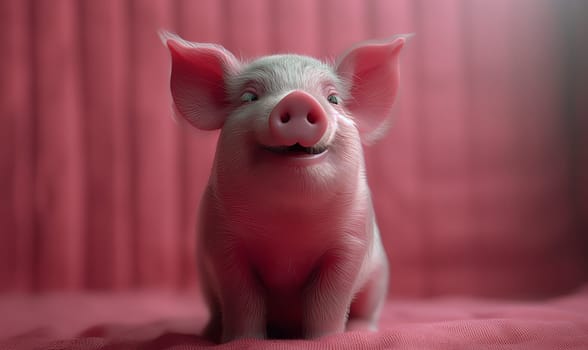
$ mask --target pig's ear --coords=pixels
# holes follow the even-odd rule
[[[368,144],[373,142],[384,134],[390,123],[392,109],[399,85],[399,55],[407,40],[412,35],[398,35],[389,39],[381,41],[369,41],[358,44],[339,57],[336,63],[336,73],[348,84],[349,94],[345,101],[345,107],[356,120],[363,142]]]
[[[211,130],[221,128],[226,118],[228,102],[226,97],[225,80],[227,76],[238,73],[241,63],[230,52],[219,45],[189,42],[172,33],[160,31],[160,37],[164,44],[169,49],[172,60],[172,66],[170,84],[175,112],[194,126],[204,130]]]

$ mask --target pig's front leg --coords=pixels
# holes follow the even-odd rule
[[[232,268],[222,274],[220,290],[221,307],[222,327],[222,343],[241,338],[258,338],[262,339],[266,337],[266,305],[259,284],[250,268],[250,264],[240,263],[232,264]]]
[[[359,269],[360,259],[351,252],[339,251],[325,256],[312,277],[304,295],[303,308],[303,334],[306,339],[315,338],[344,331],[351,302],[353,297],[352,290]]]

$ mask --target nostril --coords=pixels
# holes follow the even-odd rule
[[[293,91],[281,99],[274,107],[269,116],[268,121],[269,130],[274,144],[285,145],[289,146],[297,143],[304,147],[311,147],[317,144],[326,133],[329,122],[325,111],[317,100],[309,94],[302,91]]]

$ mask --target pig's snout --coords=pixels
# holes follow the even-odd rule
[[[321,140],[327,129],[328,118],[325,111],[319,103],[314,97],[303,91],[298,90],[290,93],[283,98],[274,108],[270,114],[269,121],[269,126],[270,132],[276,143],[287,146],[293,145],[297,143],[305,147],[310,147],[315,145]]]

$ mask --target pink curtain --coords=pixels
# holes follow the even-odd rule
[[[0,5],[0,291],[24,291],[149,288],[186,288],[196,286],[194,235],[197,204],[210,169],[216,134],[182,129],[172,120],[168,87],[169,59],[155,32],[163,27],[194,41],[218,42],[242,57],[287,51],[331,58],[356,41],[410,32],[417,33],[402,58],[402,89],[393,129],[383,141],[366,150],[369,180],[392,269],[391,294],[418,297],[452,293],[488,296],[538,296],[564,292],[586,281],[588,266],[588,91],[587,4],[580,0],[467,0],[421,1],[405,0],[296,0],[150,1],[1,0]]]

